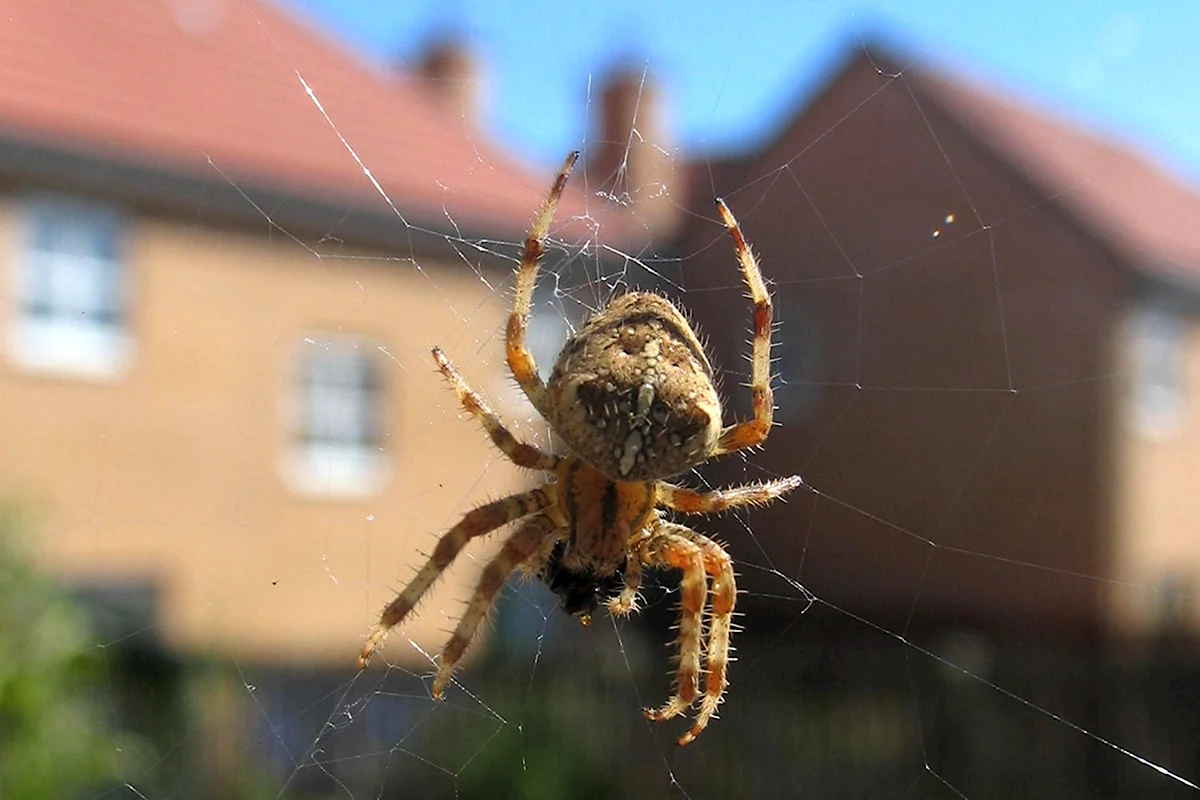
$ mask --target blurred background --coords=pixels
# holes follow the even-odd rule
[[[414,797],[1191,797],[1200,792],[1200,494],[1200,188],[1200,78],[1193,49],[1200,13],[1187,5],[871,3],[516,5],[237,0],[139,0],[116,11],[97,0],[8,0],[0,17],[0,646],[0,797]],[[507,375],[502,334],[523,237],[563,154],[584,153],[556,218],[531,322],[531,347],[546,372],[566,335],[619,291],[645,288],[672,296],[706,334],[732,419],[747,417],[750,307],[711,199],[721,194],[739,218],[776,296],[776,428],[763,451],[707,464],[679,481],[702,489],[798,474],[806,481],[785,504],[688,522],[726,543],[739,568],[737,656],[721,717],[689,748],[675,747],[685,722],[650,725],[639,713],[669,694],[679,575],[653,575],[637,618],[578,626],[538,580],[512,580],[443,704],[429,698],[431,666],[502,533],[469,548],[366,673],[354,664],[366,632],[447,528],[474,505],[537,483],[494,450],[433,369],[428,348],[439,344],[524,440],[559,446]]]

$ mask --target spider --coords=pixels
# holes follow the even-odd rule
[[[563,346],[548,382],[544,382],[525,343],[533,292],[552,217],[578,153],[567,157],[529,232],[516,276],[515,300],[506,331],[506,360],[519,387],[569,451],[563,456],[517,440],[479,394],[473,391],[438,347],[432,356],[468,414],[479,419],[495,446],[518,466],[554,474],[555,481],[477,507],[443,535],[415,577],[385,608],[360,653],[359,666],[364,669],[391,629],[402,622],[469,541],[515,521],[520,523],[485,569],[438,662],[431,695],[440,701],[455,668],[509,577],[517,570],[541,575],[561,599],[565,610],[587,623],[602,592],[612,615],[635,613],[643,568],[681,570],[681,611],[674,695],[661,707],[644,711],[653,722],[671,719],[689,710],[703,691],[692,727],[678,740],[681,746],[695,740],[715,714],[724,696],[736,587],[731,558],[718,543],[664,516],[663,509],[691,515],[770,503],[803,483],[797,476],[705,492],[685,488],[662,480],[686,472],[711,458],[761,445],[773,425],[773,395],[770,385],[772,303],[756,261],[727,205],[718,198],[717,208],[730,236],[753,304],[752,419],[725,427],[712,367],[695,332],[677,306],[655,294],[631,292],[620,295],[590,318]]]

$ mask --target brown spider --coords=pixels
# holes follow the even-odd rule
[[[664,721],[689,709],[698,697],[705,609],[710,591],[704,694],[693,726],[678,742],[686,745],[702,732],[723,699],[736,588],[731,558],[719,544],[687,527],[667,521],[659,508],[693,515],[768,503],[802,484],[799,476],[701,493],[662,481],[715,457],[762,444],[773,425],[773,394],[770,386],[771,300],[755,259],[728,207],[718,198],[718,210],[732,238],[753,306],[754,332],[751,380],[753,419],[726,427],[710,363],[686,318],[670,301],[651,293],[622,294],[588,320],[563,346],[548,383],[544,383],[525,342],[534,287],[553,213],[578,154],[573,152],[562,166],[527,238],[516,278],[515,305],[507,323],[506,354],[511,373],[532,404],[566,445],[570,454],[561,457],[516,439],[437,347],[432,355],[468,413],[479,418],[496,447],[519,466],[554,473],[556,481],[475,508],[443,536],[418,574],[382,612],[380,621],[362,649],[358,664],[364,669],[391,629],[401,623],[469,541],[517,520],[520,524],[483,571],[471,600],[443,652],[432,684],[432,697],[440,700],[453,671],[510,575],[519,568],[530,575],[544,570],[550,561],[565,608],[587,622],[598,592],[616,581],[624,587],[607,605],[615,616],[634,613],[643,566],[682,570],[678,668],[674,696],[662,707],[644,712],[653,721]]]

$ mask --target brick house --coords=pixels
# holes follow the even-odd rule
[[[249,672],[198,689],[209,728],[233,735],[196,737],[214,797],[243,769],[246,744],[275,749],[291,782],[295,755],[319,744],[330,765],[313,771],[317,795],[331,778],[381,796],[384,780],[445,788],[446,770],[392,752],[429,714],[415,681],[359,707],[340,693],[367,625],[434,536],[469,505],[526,483],[462,420],[427,360],[428,346],[441,343],[477,387],[532,436],[529,411],[507,392],[500,343],[509,269],[521,239],[548,177],[513,161],[474,126],[471,64],[451,49],[433,50],[419,72],[371,69],[267,3],[136,4],[113,16],[102,3],[53,0],[14,9],[0,35],[0,236],[5,257],[0,488],[41,512],[40,554],[52,569],[133,610],[173,653],[304,672],[261,683]],[[513,680],[494,697],[521,699],[520,720],[547,708],[574,738],[551,741],[555,768],[568,752],[610,781],[633,775],[621,796],[661,796],[646,776],[770,797],[800,770],[815,797],[876,781],[873,794],[894,793],[905,768],[940,755],[911,725],[912,688],[872,642],[850,657],[808,612],[802,637],[771,638],[780,576],[795,576],[820,597],[888,630],[963,626],[1025,638],[1158,631],[1193,617],[1198,509],[1188,487],[1200,436],[1188,392],[1200,378],[1195,316],[1200,200],[1139,156],[980,88],[911,68],[898,78],[860,54],[763,149],[689,175],[654,135],[626,150],[632,108],[645,135],[657,110],[639,78],[620,77],[603,97],[599,140],[590,185],[639,204],[631,226],[574,182],[555,236],[580,242],[614,232],[633,253],[640,235],[681,266],[676,279],[721,364],[736,376],[748,314],[724,233],[711,223],[711,202],[680,181],[725,193],[774,282],[779,312],[779,428],[762,454],[705,468],[715,484],[801,471],[812,491],[752,517],[762,556],[728,518],[702,527],[730,533],[749,612],[734,684],[779,690],[732,692],[725,720],[705,734],[720,759],[640,762],[630,683],[661,693],[661,606],[649,612],[654,639],[629,626],[617,654],[598,633],[540,653],[538,678],[480,669],[474,687]],[[507,753],[477,717],[449,710],[436,717],[458,752]],[[442,644],[446,619],[427,611],[405,630],[427,652]],[[426,608],[454,608],[471,580],[469,560]],[[521,759],[537,764],[537,723],[521,724]],[[607,696],[584,678],[607,669],[621,684]],[[423,660],[396,642],[387,656],[418,671]],[[725,381],[734,414],[749,405],[734,377]],[[1076,695],[1064,716],[1087,721],[1089,695]],[[556,685],[554,661],[566,650],[571,688]],[[355,721],[329,734],[330,715],[350,708]],[[473,776],[450,775],[456,793]]]
[[[754,530],[771,554],[770,568],[799,579],[819,596],[882,621],[935,618],[1039,635],[1050,630],[1131,635],[1196,624],[1200,601],[1200,502],[1190,488],[1200,470],[1200,420],[1195,399],[1200,373],[1200,195],[1138,153],[1028,107],[996,91],[910,65],[902,69],[859,49],[768,145],[736,162],[720,165],[735,193],[728,196],[775,286],[779,319],[779,428],[753,464],[764,473],[800,472],[815,492],[755,516]],[[730,308],[745,317],[731,259],[718,241],[720,230],[701,217],[681,235],[688,303],[711,337],[719,363],[740,369],[743,337],[726,335]],[[715,483],[760,476],[742,464],[714,468]],[[746,578],[765,592],[774,577],[754,570]],[[747,414],[747,397],[733,389],[734,407]],[[704,196],[691,206],[711,219]]]
[[[417,71],[363,64],[270,3],[137,3],[114,16],[103,3],[17,3],[0,33],[0,233],[5,289],[0,314],[3,335],[0,481],[4,494],[33,505],[43,522],[38,548],[50,568],[77,581],[156,599],[138,618],[161,634],[169,650],[270,662],[351,664],[371,619],[436,533],[474,502],[524,486],[528,478],[503,464],[475,425],[462,422],[428,355],[430,345],[441,344],[475,384],[518,421],[532,417],[510,391],[501,356],[507,282],[516,248],[526,230],[550,177],[503,154],[476,129],[466,93],[470,62],[448,48],[436,49]],[[436,649],[444,623],[433,613],[408,629],[415,642]],[[569,195],[556,236],[584,236],[571,220],[585,212],[582,192]],[[443,584],[432,605],[452,608],[469,575]],[[585,208],[593,225],[605,222],[603,207]]]
[[[1192,790],[1120,752],[1110,742],[1188,780],[1197,773],[1196,636],[1200,598],[1200,506],[1193,488],[1200,469],[1200,194],[1142,155],[982,86],[858,47],[771,141],[740,158],[699,165],[691,219],[676,240],[677,280],[725,376],[731,413],[748,415],[744,342],[750,316],[723,230],[714,223],[709,192],[724,192],[774,284],[777,313],[777,427],[761,454],[707,465],[703,475],[713,486],[799,472],[809,486],[782,505],[704,523],[727,538],[740,567],[744,626],[733,683],[756,692],[730,696],[726,716],[743,722],[716,735],[729,760],[674,773],[684,786],[721,786],[735,764],[752,764],[728,793],[739,796],[940,796],[948,784],[956,797],[1187,796]]]

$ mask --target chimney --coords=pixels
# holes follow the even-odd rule
[[[482,78],[478,62],[467,46],[458,40],[446,38],[433,44],[418,64],[417,74],[429,92],[443,108],[472,124],[476,123],[481,115],[481,103],[483,95]]]
[[[588,168],[590,179],[601,192],[608,193],[617,204],[625,206],[651,237],[669,234],[680,221],[686,188],[683,184],[685,165],[678,163],[668,131],[662,95],[654,81],[642,70],[622,69],[608,79],[600,91],[598,129],[592,143]]]

